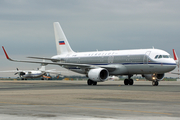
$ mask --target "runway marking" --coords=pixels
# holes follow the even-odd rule
[[[95,109],[108,110],[113,111],[111,110],[120,111],[125,111],[132,112],[143,113],[156,114],[171,115],[173,114],[169,113],[157,112],[147,111],[143,111],[135,110],[121,109],[106,108],[91,107],[74,106],[62,105],[51,105],[37,104],[23,103],[8,102],[0,102],[0,103],[7,104],[23,105],[32,105],[47,106],[54,106],[58,107],[56,106],[67,107],[75,108],[90,109]]]

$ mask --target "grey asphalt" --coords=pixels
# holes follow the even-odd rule
[[[98,86],[88,86],[86,81],[0,81],[0,120],[11,119],[15,119],[19,120],[28,118],[29,120],[40,119],[45,119],[52,120],[61,119],[65,120],[72,119],[79,120],[84,119],[97,120],[101,119],[106,120],[128,119],[139,120],[150,119],[165,120],[180,119],[180,82],[174,81],[161,81],[159,86],[152,86],[150,81],[135,81],[133,86],[127,86],[123,85],[123,81],[109,81],[98,83]]]

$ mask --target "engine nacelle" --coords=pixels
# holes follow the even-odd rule
[[[145,74],[141,76],[145,77],[147,80],[153,81],[155,80],[159,81],[163,79],[164,78],[164,74]]]
[[[109,72],[104,68],[95,68],[97,69],[93,69],[89,70],[88,75],[89,79],[90,79],[97,82],[101,82],[105,81],[108,77],[109,76]]]

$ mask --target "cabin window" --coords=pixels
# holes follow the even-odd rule
[[[163,55],[163,58],[169,58],[169,56],[167,55]]]

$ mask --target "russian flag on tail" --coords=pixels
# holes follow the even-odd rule
[[[63,41],[59,41],[59,45],[65,45],[65,42]]]

